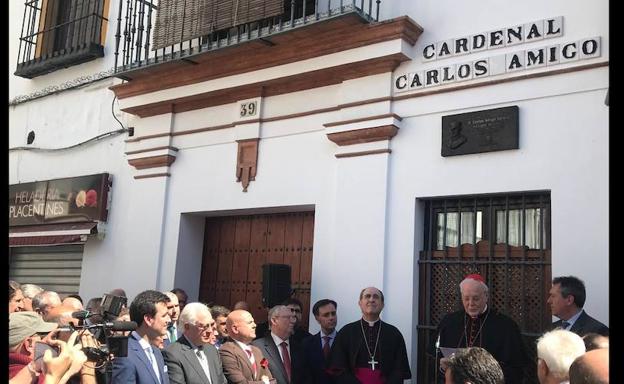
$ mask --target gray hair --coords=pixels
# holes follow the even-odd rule
[[[41,287],[35,284],[27,284],[22,284],[21,288],[23,296],[27,298],[32,299],[38,294],[44,291],[45,290]]]
[[[208,317],[212,318],[209,308],[205,304],[198,302],[193,302],[185,305],[178,319],[178,326],[183,329],[185,324],[190,324],[195,325],[199,314],[203,314],[208,316]]]
[[[461,281],[459,285],[460,289],[460,292],[463,292],[465,284],[474,283],[479,285],[488,296],[489,296],[489,290],[488,286],[484,283],[480,281],[470,278],[466,278]]]
[[[557,329],[546,333],[538,339],[537,346],[537,357],[543,360],[548,367],[549,371],[556,379],[561,381],[568,380],[569,376],[569,368],[576,358],[584,354],[586,350],[583,339],[578,335],[568,330]]]
[[[271,329],[271,320],[274,318],[278,317],[280,312],[285,309],[289,311],[291,311],[292,310],[288,307],[284,305],[277,305],[273,307],[268,311],[268,321],[269,329]]]
[[[52,304],[52,301],[55,301],[55,298],[60,304],[61,302],[60,296],[56,292],[52,291],[42,291],[34,296],[32,299],[32,306],[34,311],[41,313],[45,313],[47,309],[45,308]]]

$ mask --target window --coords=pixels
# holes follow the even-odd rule
[[[103,45],[107,29],[109,0],[26,0],[20,39],[16,76],[31,78],[63,68],[95,59],[104,55]]]
[[[550,226],[550,192],[523,192],[517,193],[465,196],[455,196],[425,199],[420,202],[424,207],[424,244],[418,260],[418,281],[414,283],[418,288],[419,303],[418,318],[418,382],[432,383],[437,373],[435,343],[436,329],[443,316],[460,308],[461,302],[458,285],[468,273],[479,273],[485,277],[490,290],[489,305],[513,318],[519,326],[531,353],[535,354],[535,340],[550,323],[550,312],[546,302],[551,279]],[[534,371],[528,371],[527,382],[536,383],[537,379]]]
[[[457,247],[461,245],[478,245],[483,241],[494,240],[493,244],[504,244],[515,247],[525,247],[529,249],[542,249],[546,247],[548,221],[543,220],[547,216],[546,196],[539,197],[527,195],[521,197],[505,196],[468,199],[447,199],[431,200],[430,205],[435,223],[435,250],[441,251],[448,247]]]

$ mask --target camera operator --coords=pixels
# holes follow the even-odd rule
[[[62,306],[51,309],[48,315],[49,320],[57,323],[63,330],[58,332],[57,339],[69,343],[70,339],[73,335],[72,330],[76,327],[80,327],[80,320],[76,318],[72,317],[74,308],[66,306]],[[105,371],[95,369],[98,364],[102,366],[99,356],[94,354],[89,353],[86,355],[89,361],[85,363],[80,371],[80,377],[76,376],[71,378],[70,383],[89,382],[95,383],[99,381],[104,382],[105,378]],[[98,351],[102,346],[95,338],[91,332],[87,329],[81,329],[79,332],[79,343],[84,351],[88,351],[87,347]]]
[[[66,338],[66,342],[58,338],[59,333],[58,324],[46,322],[35,312],[20,312],[9,315],[9,375],[10,383],[21,384],[41,383],[52,384],[67,383],[70,378],[77,373],[89,373],[85,368],[86,356],[81,350],[81,345],[74,345],[79,333],[74,332]],[[77,381],[83,384],[96,384],[95,377],[79,376]]]

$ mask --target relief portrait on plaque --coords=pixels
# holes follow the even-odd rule
[[[457,120],[451,122],[449,126],[451,135],[448,140],[448,147],[451,149],[456,149],[463,145],[468,140],[466,136],[462,134],[462,122]]]

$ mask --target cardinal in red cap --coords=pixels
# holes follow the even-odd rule
[[[460,285],[461,296],[463,308],[444,317],[438,327],[440,347],[454,348],[481,347],[487,350],[500,364],[504,374],[506,384],[520,384],[524,375],[524,369],[529,363],[528,355],[521,337],[519,328],[515,322],[507,316],[490,307],[488,303],[489,295],[489,289],[483,276],[477,273],[472,273],[465,276]],[[442,359],[439,364],[444,368],[446,364]]]

